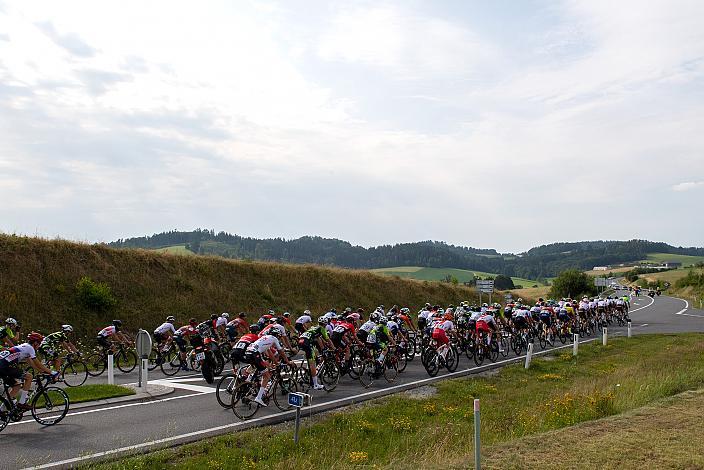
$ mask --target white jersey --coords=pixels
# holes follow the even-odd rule
[[[228,319],[224,317],[221,316],[217,318],[215,328],[224,327],[227,325],[228,321]]]
[[[114,335],[117,331],[116,330],[116,326],[112,325],[102,329],[98,334],[98,336],[107,337]]]
[[[303,315],[299,317],[298,317],[295,322],[297,324],[303,324],[312,322],[312,320],[311,316],[307,315]]]
[[[423,318],[427,320],[431,314],[432,313],[428,310],[423,309],[420,313],[419,312],[418,318]]]
[[[155,329],[154,332],[156,334],[164,334],[168,332],[169,330],[173,335],[176,332],[174,327],[172,323],[168,322],[165,322]]]
[[[359,330],[369,333],[376,327],[376,323],[370,320],[369,320],[360,326]]]
[[[259,335],[260,338],[266,335],[268,335],[268,331],[274,329],[278,331],[280,335],[285,335],[286,331],[284,326],[280,324],[270,324],[272,325],[266,327]]]
[[[493,315],[489,314],[485,314],[480,317],[479,317],[478,321],[482,321],[488,323],[486,324],[490,324],[494,323],[494,319]]]
[[[482,314],[482,312],[472,312],[472,313],[470,317],[470,321],[476,321]]]
[[[3,350],[0,354],[0,360],[4,359],[6,361],[10,363],[13,362],[21,362],[28,358],[36,359],[36,352],[34,348],[28,343],[23,343],[13,347],[9,349]]]
[[[264,353],[273,347],[280,352],[283,348],[277,338],[271,335],[266,335],[261,337],[250,345],[247,349],[247,351],[253,351],[261,353]]]
[[[454,325],[452,321],[448,320],[443,320],[445,321],[438,321],[434,326],[434,328],[441,329],[445,331],[446,332],[450,331],[454,329]]]
[[[335,313],[331,311],[326,313],[323,316],[323,318],[325,318],[329,320],[333,319],[337,317],[336,313]]]
[[[519,309],[514,312],[514,316],[524,318],[528,316],[529,312],[526,310],[522,308],[520,309]]]

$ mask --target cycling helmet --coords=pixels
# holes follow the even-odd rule
[[[36,332],[32,332],[27,336],[27,340],[29,343],[36,342],[42,342],[44,338],[42,335]]]
[[[121,327],[122,325],[122,321],[120,320],[113,320],[112,323],[115,327]]]
[[[303,314],[306,315],[311,315],[311,311],[307,309],[305,310],[304,310]]]
[[[212,315],[211,313],[210,319],[212,320],[216,320],[218,317],[218,315],[214,313]]]
[[[338,313],[337,312],[335,308],[331,308],[330,311],[330,312],[334,313]]]
[[[290,317],[290,313],[288,312],[284,312],[283,315],[283,317],[288,318]]]
[[[377,311],[373,312],[372,312],[369,317],[369,320],[373,322],[378,322],[380,317],[380,316]]]
[[[257,333],[260,331],[260,327],[259,324],[255,324],[257,323],[250,325],[249,330],[252,333]]]
[[[65,324],[61,326],[61,330],[64,332],[73,332],[73,328],[72,326],[68,324]]]
[[[230,318],[229,317],[229,313],[225,312],[223,312],[221,316],[222,317],[226,319]]]
[[[348,314],[352,312],[352,308],[350,307],[346,307],[344,311],[344,312]]]
[[[173,316],[169,316],[166,318],[166,322],[168,322],[172,323],[176,321],[175,317]]]
[[[245,312],[240,312],[238,315],[239,318],[244,318],[246,316]]]
[[[380,314],[378,321],[379,324],[384,324],[388,321],[386,317],[381,315]]]
[[[267,314],[268,312],[268,314],[273,316],[275,314],[274,310],[270,309],[271,310],[268,310]]]
[[[16,320],[13,318],[10,317],[6,319],[5,322],[6,325],[17,326],[18,324],[17,320]]]
[[[318,318],[318,323],[321,325],[327,325],[328,323],[328,319],[326,317],[322,316]]]
[[[196,326],[198,323],[196,319],[195,318],[191,318],[189,321],[189,325],[192,326]]]
[[[273,324],[277,323],[277,318],[275,317],[271,317],[268,321],[269,324]]]
[[[276,337],[280,337],[281,336],[281,332],[276,328],[272,327],[266,331],[266,334]]]

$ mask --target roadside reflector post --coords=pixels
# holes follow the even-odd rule
[[[148,376],[148,358],[152,349],[153,343],[150,335],[147,331],[140,329],[137,334],[135,342],[136,346],[137,354],[139,358],[139,378],[138,387],[141,392],[147,392]]]
[[[480,450],[481,446],[480,429],[480,399],[474,399],[474,446],[475,468],[476,470],[480,470]]]
[[[627,336],[629,339],[632,335],[631,324],[630,320],[628,323]]]
[[[607,329],[605,326],[603,329],[602,340],[603,347],[607,345]]]
[[[529,368],[531,363],[533,350],[533,344],[532,342],[528,344],[527,353],[525,361],[525,369]]]
[[[573,337],[573,356],[577,356],[578,355],[579,339],[579,334],[577,334],[575,333]]]
[[[112,353],[107,354],[107,362],[108,384],[110,385],[114,385],[114,357]]]

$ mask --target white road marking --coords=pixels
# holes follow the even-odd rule
[[[687,316],[691,317],[704,318],[704,315],[700,315],[685,313],[689,308],[689,304],[687,300],[683,299],[677,299],[685,302],[685,308],[674,314],[677,315]]]
[[[150,382],[153,384],[167,386],[179,389],[189,390],[190,391],[201,392],[201,394],[211,393],[215,393],[215,388],[198,385],[184,383],[173,381],[155,380]]]
[[[639,326],[644,327],[650,325],[646,323]]]

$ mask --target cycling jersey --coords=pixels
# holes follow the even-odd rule
[[[242,327],[249,328],[249,326],[245,319],[239,318],[235,318],[227,323],[226,327],[233,327],[237,328]]]
[[[36,359],[36,350],[28,343],[23,343],[0,352],[0,365],[13,365],[25,361],[27,358]]]
[[[117,329],[118,328],[113,325],[112,325],[102,329],[98,334],[98,336],[105,338],[109,337],[117,333]]]
[[[472,313],[470,316],[470,321],[477,321],[477,320],[482,314],[482,312],[472,312]]]
[[[296,324],[301,324],[310,323],[312,320],[311,316],[307,315],[302,315],[296,319]]]
[[[228,322],[228,321],[225,317],[219,316],[215,321],[215,328],[224,327]]]
[[[319,325],[310,328],[303,333],[300,337],[302,339],[306,339],[310,341],[314,340],[320,337],[328,341],[328,334],[327,329]]]
[[[15,338],[15,334],[14,333],[10,328],[6,326],[2,326],[1,328],[0,326],[0,340],[2,340],[5,338],[7,338],[11,340]]]
[[[186,325],[181,327],[174,333],[175,336],[182,337],[188,337],[192,335],[197,333],[196,329],[190,325]]]
[[[158,327],[153,331],[155,332],[153,333],[162,335],[170,331],[173,334],[177,333],[172,323],[169,322],[165,322]]]
[[[397,322],[389,320],[386,325],[390,332],[394,334],[398,332],[399,330],[399,325]]]
[[[279,324],[270,324],[260,332],[258,336],[261,337],[269,334],[268,332],[272,329],[278,330],[281,335],[286,335],[286,331],[284,326]]]
[[[247,351],[250,352],[256,352],[262,354],[266,352],[272,348],[274,348],[278,351],[282,351],[282,347],[280,343],[277,338],[271,335],[266,335],[259,338],[250,345],[248,346]]]
[[[57,331],[59,332],[52,333],[44,337],[44,339],[41,343],[39,347],[40,349],[47,348],[56,348],[60,344],[64,342],[68,342],[68,338],[66,334],[62,331]]]

